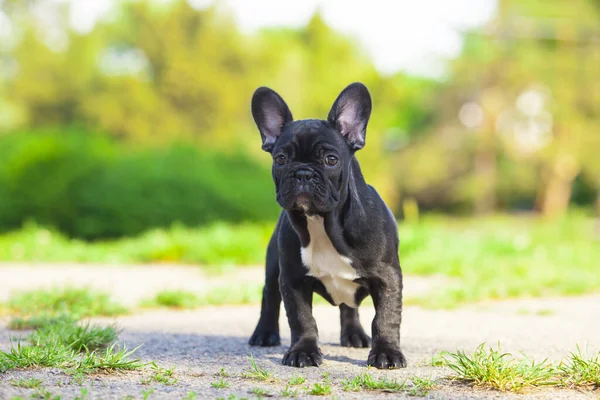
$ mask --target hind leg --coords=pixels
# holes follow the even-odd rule
[[[248,343],[253,346],[280,346],[279,323],[280,305],[282,300],[279,287],[279,270],[277,250],[276,230],[271,239],[267,250],[266,265],[266,278],[263,293],[260,318],[254,332]]]
[[[340,310],[341,332],[341,346],[348,347],[363,348],[370,347],[371,341],[370,337],[366,333],[361,325],[358,312],[358,308],[352,308],[344,304],[339,305]],[[362,299],[360,299],[359,304]]]

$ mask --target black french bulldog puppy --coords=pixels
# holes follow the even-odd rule
[[[398,232],[395,218],[374,188],[365,182],[355,155],[365,144],[366,127],[371,113],[371,99],[367,88],[362,83],[353,83],[343,90],[334,103],[327,120],[312,119],[295,121],[285,101],[274,90],[264,87],[256,89],[252,101],[252,113],[262,139],[262,148],[273,156],[272,173],[276,189],[276,199],[283,209],[268,247],[266,259],[266,282],[263,292],[261,316],[249,344],[259,346],[275,346],[280,344],[279,323],[280,304],[283,299],[291,332],[291,345],[281,363],[294,367],[317,366],[322,365],[322,355],[318,343],[318,330],[312,314],[312,296],[315,291],[341,310],[341,346],[367,348],[371,341],[360,324],[357,307],[368,294],[372,296],[376,312],[372,325],[373,344],[367,364],[381,369],[406,367],[406,360],[400,349],[400,330],[402,306],[402,276],[398,255]]]

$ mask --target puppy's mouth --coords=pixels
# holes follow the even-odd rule
[[[312,202],[308,194],[303,193],[303,194],[298,195],[294,203],[294,208],[300,211],[302,211],[306,213],[312,208]]]

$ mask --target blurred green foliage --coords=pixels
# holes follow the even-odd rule
[[[222,220],[232,222],[272,220],[278,215],[269,174],[270,157],[260,150],[259,137],[248,110],[253,89],[263,85],[274,87],[286,100],[296,118],[325,117],[336,95],[350,82],[362,81],[371,89],[374,105],[365,148],[357,154],[367,180],[374,185],[398,216],[403,216],[404,208],[427,210],[484,214],[500,210],[531,209],[550,215],[565,213],[571,204],[600,207],[600,162],[596,161],[600,140],[600,92],[595,72],[600,70],[600,8],[595,0],[543,3],[536,0],[499,0],[496,14],[487,24],[465,33],[462,54],[448,62],[447,74],[438,81],[401,73],[382,75],[357,40],[330,29],[318,12],[300,28],[269,28],[250,34],[242,33],[227,10],[218,3],[196,10],[186,1],[117,1],[111,13],[85,33],[69,28],[69,2],[4,0],[0,9],[10,22],[10,35],[2,36],[0,54],[0,230],[16,229],[29,219],[81,238],[94,239],[136,234],[154,227],[167,227],[177,220],[188,227]]]
[[[260,150],[260,140],[250,114],[251,93],[259,86],[271,86],[286,99],[296,118],[325,118],[336,96],[349,82],[362,81],[370,87],[375,104],[369,131],[368,146],[360,155],[365,173],[393,206],[396,194],[390,179],[386,139],[403,139],[426,124],[431,113],[428,107],[435,84],[430,80],[398,74],[383,76],[376,71],[372,62],[355,41],[332,30],[317,13],[305,27],[297,29],[267,29],[251,35],[241,34],[229,14],[216,4],[201,10],[194,9],[184,0],[175,0],[162,5],[152,1],[121,1],[116,4],[113,16],[101,21],[89,32],[81,34],[68,28],[68,5],[53,8],[47,3],[35,0],[30,2],[6,1],[0,7],[13,22],[15,39],[12,45],[0,46],[0,64],[7,73],[0,76],[0,104],[10,105],[6,113],[0,113],[0,127],[17,133],[45,130],[52,126],[67,130],[76,125],[84,136],[91,132],[102,132],[134,148],[169,147],[171,142],[187,142],[208,153],[217,151],[245,153],[266,167],[272,160]],[[51,28],[62,34],[58,40],[37,20],[40,9],[59,22]],[[211,196],[220,198],[222,192],[201,194],[198,203]],[[252,195],[231,192],[232,196],[245,196],[248,203],[253,200]],[[166,187],[157,187],[154,196],[168,196],[158,192]],[[207,175],[215,169],[203,164]],[[260,187],[264,174],[255,177]],[[249,208],[264,208],[259,201]],[[134,160],[124,167],[136,168]],[[220,214],[235,215],[233,211],[226,210]],[[98,192],[108,196],[103,186]],[[192,174],[200,168],[187,168]],[[189,177],[188,183],[195,183],[195,177]],[[108,184],[101,175],[98,182]],[[210,217],[197,216],[199,222]]]
[[[400,259],[404,274],[433,277],[432,292],[417,298],[407,298],[405,303],[447,308],[466,303],[526,296],[573,295],[588,293],[597,290],[600,285],[598,262],[600,258],[600,246],[589,238],[594,235],[594,220],[580,213],[573,212],[563,218],[553,221],[517,216],[493,216],[477,219],[452,219],[429,216],[417,223],[400,224]],[[52,262],[65,261],[107,263],[173,262],[189,264],[197,263],[213,273],[235,270],[237,265],[263,265],[267,243],[272,232],[272,224],[262,224],[227,225],[219,224],[201,228],[188,228],[176,226],[166,230],[154,230],[133,238],[97,242],[91,243],[67,238],[59,233],[34,225],[27,225],[24,229],[0,236],[0,260],[39,262]],[[253,290],[226,290],[215,288],[203,297],[203,304],[217,304],[242,301],[259,301],[260,286]]]
[[[498,0],[495,16],[484,26],[465,33],[463,50],[458,58],[450,62],[447,79],[439,85],[435,107],[435,119],[424,137],[414,141],[393,163],[399,168],[398,188],[405,194],[416,198],[422,207],[484,214],[500,209],[535,209],[549,216],[564,214],[572,203],[592,206],[596,197],[600,214],[600,163],[596,154],[600,148],[600,87],[596,78],[600,65],[600,3],[595,0],[575,0],[570,2],[525,0]]]
[[[183,144],[172,145],[166,148],[140,150],[116,145],[102,136],[78,132],[46,133],[18,134],[0,138],[0,225],[5,229],[19,228],[26,220],[32,219],[42,224],[56,227],[69,235],[89,239],[134,235],[154,227],[166,227],[177,221],[187,225],[198,225],[221,221],[258,221],[275,219],[278,213],[269,171],[240,152],[223,154]]]

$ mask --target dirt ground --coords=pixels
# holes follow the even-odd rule
[[[43,380],[46,388],[63,399],[72,399],[81,394],[81,388],[88,388],[88,398],[101,399],[143,398],[143,391],[153,390],[148,399],[182,399],[190,392],[197,392],[197,398],[257,398],[250,390],[259,386],[277,398],[293,374],[301,374],[308,380],[302,387],[322,382],[322,374],[328,372],[333,383],[333,392],[325,398],[355,399],[384,398],[402,398],[403,393],[343,392],[341,381],[367,371],[366,364],[368,349],[348,349],[339,346],[339,315],[336,307],[316,306],[314,312],[318,324],[325,361],[323,367],[298,369],[280,366],[280,361],[290,338],[285,315],[281,319],[282,346],[273,348],[255,348],[247,345],[247,340],[258,320],[259,306],[238,307],[213,307],[190,311],[147,311],[113,319],[101,319],[100,322],[116,322],[123,330],[120,337],[129,349],[142,346],[136,353],[145,361],[155,361],[162,367],[175,367],[178,382],[170,387],[159,384],[143,385],[139,381],[150,374],[150,370],[119,375],[94,375],[78,383],[60,370],[46,369],[8,372],[0,376],[0,399],[10,399],[15,396],[29,397],[34,390],[17,388],[9,383],[16,378],[35,377]],[[454,310],[428,310],[417,307],[405,307],[402,328],[402,345],[409,364],[406,369],[389,371],[368,370],[372,375],[401,380],[415,376],[440,379],[441,385],[426,396],[433,399],[477,399],[524,398],[555,399],[565,398],[600,399],[600,393],[563,390],[537,390],[518,395],[475,389],[443,379],[451,375],[450,369],[427,366],[432,355],[441,351],[472,350],[484,341],[495,346],[499,340],[503,349],[515,353],[522,352],[540,361],[544,359],[559,360],[580,345],[591,353],[600,351],[600,294],[582,297],[515,300],[476,305]],[[134,302],[137,297],[144,297],[148,291],[167,287],[187,288],[191,285],[215,284],[214,278],[204,276],[196,269],[169,267],[89,268],[78,266],[53,266],[44,268],[8,265],[0,267],[0,302],[15,289],[64,283],[93,285],[110,289],[117,298]],[[250,365],[250,353],[259,365],[271,371],[275,382],[259,382],[243,378],[242,374]],[[18,333],[7,330],[5,318],[0,321],[0,350],[7,350]],[[223,367],[232,375],[224,380],[230,383],[230,388],[218,389],[209,384],[219,379],[215,375]],[[262,279],[261,272],[255,268],[235,277],[244,281]],[[361,308],[361,318],[367,331],[374,314],[371,306]],[[406,282],[407,291],[413,281],[416,290],[426,290],[427,281],[408,278]],[[162,282],[151,279],[162,268],[170,272]],[[429,281],[430,288],[440,284],[439,278]],[[312,397],[301,390],[299,398]]]

